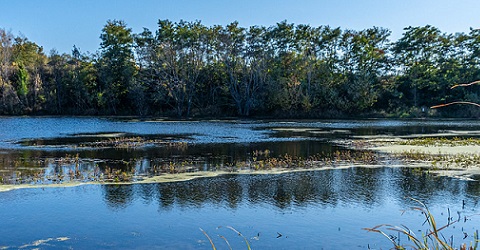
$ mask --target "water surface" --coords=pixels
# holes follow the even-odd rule
[[[467,181],[432,175],[417,169],[407,168],[394,168],[386,164],[374,168],[352,168],[296,172],[273,175],[243,175],[231,174],[182,182],[142,184],[90,184],[73,187],[20,189],[0,193],[0,246],[14,248],[133,249],[213,249],[200,227],[210,236],[219,249],[229,249],[222,237],[227,239],[234,249],[247,249],[244,239],[228,227],[230,226],[242,233],[254,249],[387,249],[393,246],[380,235],[361,229],[384,223],[404,224],[419,234],[426,229],[422,215],[409,207],[420,205],[406,197],[414,197],[426,203],[436,217],[438,224],[445,225],[449,217],[461,220],[443,231],[447,239],[453,236],[454,245],[471,242],[480,222],[477,215],[464,220],[466,216],[480,213],[479,203],[480,187],[477,181]],[[318,154],[323,155],[343,149],[331,141],[362,135],[386,135],[405,136],[413,134],[432,134],[454,131],[474,133],[480,130],[480,125],[475,121],[402,121],[380,120],[348,121],[186,121],[177,122],[125,120],[98,118],[0,118],[0,173],[5,183],[31,174],[47,184],[55,181],[41,178],[78,169],[84,175],[109,168],[133,171],[137,174],[148,173],[154,166],[173,162],[195,164],[200,170],[214,171],[217,166],[248,160],[267,150],[272,158],[287,154],[298,157],[307,157]],[[152,143],[134,147],[82,147],[82,143],[89,143],[110,139],[129,137],[148,138]],[[160,141],[179,144],[170,145],[155,143]],[[391,234],[397,240],[398,234]],[[69,182],[65,179],[57,183]]]

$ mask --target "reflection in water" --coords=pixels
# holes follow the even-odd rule
[[[433,212],[440,214],[438,223],[447,222],[445,210],[464,215],[480,213],[480,186],[477,181],[467,181],[433,176],[425,172],[407,168],[356,168],[298,172],[275,175],[225,175],[213,178],[203,178],[185,182],[123,185],[89,185],[67,188],[23,189],[0,193],[0,237],[0,246],[15,248],[36,240],[67,236],[73,240],[60,243],[62,247],[75,249],[118,248],[211,249],[210,245],[198,228],[205,228],[211,236],[226,235],[234,249],[245,249],[245,242],[235,234],[228,235],[218,227],[232,225],[241,231],[256,249],[337,249],[366,248],[387,249],[391,246],[387,239],[360,230],[383,223],[418,225],[425,220],[420,215],[399,211],[417,205],[405,197],[414,197],[426,203]],[[263,157],[266,151],[271,158],[287,155],[305,158],[315,155],[325,156],[343,149],[331,144],[330,140],[357,135],[405,135],[417,133],[437,133],[447,129],[468,131],[480,130],[478,121],[387,121],[377,120],[359,121],[265,122],[244,121],[222,122],[132,122],[92,118],[0,118],[0,167],[1,183],[63,183],[72,180],[95,180],[101,176],[118,171],[140,178],[144,175],[156,175],[168,170],[171,164],[194,166],[195,170],[214,170],[221,166]],[[110,134],[111,132],[149,136],[167,135],[188,140],[188,147],[143,146],[136,148],[94,148],[55,147],[70,142],[81,143],[86,140],[94,144],[95,138],[84,135]],[[480,222],[477,217],[470,221],[458,223],[457,229],[463,229],[471,235],[464,242],[468,243]],[[49,144],[44,147],[25,147],[14,142],[33,140],[37,144]],[[221,249],[224,241],[217,237],[213,239]],[[464,235],[462,231],[455,242],[460,242]],[[455,227],[446,230],[448,236]],[[56,139],[65,136],[78,138]],[[260,240],[252,239],[260,234]],[[283,233],[279,239],[277,232]]]
[[[245,249],[244,239],[224,228],[232,226],[244,234],[254,249],[344,249],[391,248],[389,241],[377,234],[368,233],[360,228],[375,226],[382,223],[403,224],[420,233],[424,219],[422,215],[413,211],[408,211],[409,207],[419,205],[404,196],[415,197],[425,202],[436,216],[438,225],[444,225],[447,221],[447,208],[455,217],[480,213],[478,183],[443,177],[437,177],[412,169],[382,167],[378,168],[357,168],[299,172],[274,175],[229,175],[172,183],[117,185],[88,185],[68,188],[24,189],[0,193],[0,235],[13,236],[0,239],[0,245],[15,248],[33,240],[66,236],[73,239],[67,242],[54,244],[65,248],[84,249],[111,248],[121,249],[144,248],[186,249],[211,249],[210,244],[198,228],[204,228],[212,237],[218,249],[228,248],[218,235],[226,236],[234,249]],[[462,221],[444,231],[445,235],[454,235],[456,242],[470,242],[480,222],[477,216],[470,220]],[[45,225],[41,230],[31,225]],[[469,237],[463,241],[464,232],[469,233]],[[283,235],[279,239],[277,232]]]
[[[300,214],[318,210],[320,214],[332,210],[331,218],[320,217],[311,221],[289,233],[296,234],[310,234],[317,229],[319,234],[327,234],[333,228],[357,235],[362,227],[372,227],[381,223],[391,223],[391,217],[400,217],[399,223],[421,228],[423,220],[421,214],[410,213],[410,217],[406,215],[402,217],[400,210],[419,205],[407,197],[414,197],[425,202],[432,211],[436,212],[439,225],[443,226],[447,219],[447,209],[458,218],[480,212],[478,205],[480,200],[478,184],[445,177],[437,177],[414,169],[382,167],[384,168],[355,168],[319,171],[310,171],[271,175],[225,175],[220,177],[199,179],[185,182],[139,185],[103,186],[106,204],[116,209],[126,209],[135,203],[134,196],[145,204],[158,204],[160,213],[171,210],[180,211],[185,209],[204,210],[210,217],[222,216],[216,212],[219,207],[234,211],[231,216],[246,210],[253,215],[255,227],[260,223],[267,223],[273,226],[280,222],[269,221],[256,212],[259,207],[273,207],[277,217],[270,219],[291,225],[298,222],[284,218],[291,213]],[[461,221],[462,230],[452,227],[445,233],[463,235],[463,232],[475,232],[476,222]],[[324,246],[325,241],[315,243],[310,236],[307,241],[302,241],[302,246]],[[345,239],[344,246],[360,246],[356,235],[351,240]],[[375,238],[381,235],[370,234],[368,240],[362,239],[364,243],[378,244]],[[270,247],[277,248],[283,243],[276,242]],[[245,221],[236,226],[250,225],[250,222]],[[388,204],[398,204],[398,207],[390,208]],[[362,210],[368,211],[367,215],[357,212]],[[240,222],[247,218],[240,215]],[[354,232],[347,232],[351,226]],[[325,228],[318,227],[323,224]],[[467,204],[466,208],[461,204]],[[231,219],[225,219],[226,223]]]
[[[424,121],[420,120],[408,121],[382,120],[278,122],[246,121],[157,122],[99,119],[95,118],[20,118],[0,119],[0,127],[3,123],[5,130],[0,139],[0,148],[4,148],[0,153],[0,183],[12,184],[61,183],[72,181],[95,181],[102,179],[113,181],[132,180],[167,172],[187,171],[200,171],[217,170],[257,158],[256,152],[268,152],[268,157],[281,157],[286,155],[305,159],[316,155],[325,156],[333,152],[346,150],[329,142],[332,140],[359,135],[404,135],[420,133],[439,133],[447,129],[470,131],[480,128],[477,121]],[[169,146],[161,142],[182,142],[180,146]],[[130,139],[141,142],[138,146],[130,146]]]
[[[131,203],[134,199],[134,196],[139,194],[134,193],[134,189],[133,189],[132,185],[119,185],[113,184],[111,185],[106,185],[102,187],[104,188],[105,202],[111,207],[120,208],[125,207]]]
[[[73,154],[67,151],[40,151],[36,150],[6,151],[0,155],[0,183],[13,184],[63,183],[69,181],[97,181],[101,179],[115,179],[115,172],[128,174],[129,180],[141,179],[146,176],[153,176],[172,171],[172,167],[186,171],[206,171],[222,169],[226,167],[250,160],[254,157],[258,159],[265,158],[265,155],[254,155],[255,152],[268,152],[268,157],[282,157],[287,155],[304,159],[317,154],[325,156],[340,148],[327,143],[313,140],[307,141],[291,141],[271,143],[237,144],[222,144],[194,145],[184,148],[159,148],[155,147],[139,149],[114,149],[82,150]],[[107,176],[113,173],[113,177]]]
[[[207,204],[214,204],[234,209],[243,204],[258,204],[267,203],[275,206],[280,209],[284,209],[312,204],[335,207],[340,202],[359,203],[365,206],[372,207],[381,203],[386,199],[402,200],[406,197],[415,197],[427,203],[439,199],[444,195],[454,198],[462,196],[464,192],[469,195],[474,203],[478,202],[480,189],[474,182],[463,182],[447,178],[440,178],[414,169],[402,168],[351,168],[347,169],[299,172],[273,175],[225,175],[213,178],[205,178],[182,182],[135,185],[103,185],[105,200],[110,207],[124,208],[134,201],[136,196],[149,204],[156,201],[163,208],[168,208],[173,206],[188,207],[201,207]]]

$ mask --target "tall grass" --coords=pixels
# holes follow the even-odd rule
[[[395,249],[416,249],[420,250],[435,249],[450,250],[457,249],[453,247],[453,239],[450,245],[447,240],[441,232],[450,226],[460,221],[460,216],[458,220],[452,220],[450,216],[449,216],[447,224],[443,226],[439,226],[430,211],[425,204],[418,200],[413,198],[409,198],[411,199],[421,205],[420,206],[411,208],[414,210],[419,211],[424,215],[425,219],[424,224],[428,222],[429,227],[427,231],[420,236],[415,235],[415,233],[406,226],[402,225],[398,226],[389,224],[381,224],[371,228],[362,228],[365,230],[381,234],[389,240],[393,245]],[[464,243],[460,245],[460,250],[477,250],[479,241],[478,230],[474,234],[474,240],[467,249],[467,244]],[[388,234],[387,231],[394,232],[407,237],[411,243],[408,245],[402,245]],[[465,216],[465,221],[468,219]]]

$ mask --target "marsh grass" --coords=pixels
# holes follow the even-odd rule
[[[417,150],[411,150],[398,153],[392,154],[393,157],[401,160],[406,163],[420,162],[429,163],[433,169],[438,169],[461,168],[466,168],[476,166],[480,166],[480,154],[468,154],[464,153],[456,154],[435,154],[427,153]]]
[[[195,158],[182,160],[171,159],[169,162],[162,159],[151,159],[148,169],[137,172],[138,159],[101,161],[103,160],[81,158],[79,154],[71,155],[67,154],[63,157],[57,158],[37,159],[37,158],[16,160],[10,164],[12,165],[10,173],[2,171],[0,181],[3,184],[58,184],[68,182],[106,182],[110,183],[131,182],[145,178],[169,174],[178,174],[205,171],[223,171],[235,173],[241,170],[254,171],[281,169],[308,169],[359,164],[377,164],[379,155],[374,152],[363,150],[338,150],[330,153],[313,155],[305,158],[286,154],[274,157],[269,149],[253,151],[246,160],[221,163],[205,168],[204,160]]]
[[[425,146],[427,147],[432,146],[452,146],[450,147],[459,146],[479,146],[480,144],[480,139],[471,137],[467,138],[459,137],[448,138],[442,137],[423,137],[425,138],[420,138],[410,139],[403,141],[398,142],[399,145]]]
[[[459,214],[458,220],[453,220],[449,213],[449,215],[447,224],[443,226],[438,226],[435,218],[425,204],[418,200],[413,198],[409,198],[420,205],[416,207],[412,207],[412,210],[421,212],[420,213],[424,216],[425,220],[423,224],[428,224],[428,228],[421,236],[417,236],[410,228],[404,225],[396,226],[398,225],[382,224],[369,228],[364,228],[362,229],[371,232],[378,233],[387,238],[393,245],[395,249],[415,249],[421,250],[434,249],[451,250],[456,249],[453,245],[453,236],[447,238],[452,238],[451,243],[449,243],[446,237],[442,233],[443,230],[462,220]],[[478,230],[474,233],[474,240],[468,247],[466,243],[460,244],[460,249],[477,250],[479,241]],[[400,244],[399,238],[393,237],[387,232],[392,232],[396,234],[406,236],[410,243],[407,245]],[[464,221],[468,221],[468,217],[464,216]]]
[[[138,136],[131,137],[116,137],[108,138],[103,140],[99,140],[92,142],[84,142],[76,146],[82,148],[107,148],[130,149],[134,149],[151,145],[177,149],[182,150],[186,150],[188,147],[188,143],[181,141],[172,141],[160,139],[150,139]]]
[[[375,152],[362,150],[355,151],[349,150],[337,150],[330,153],[322,155],[318,154],[304,158],[286,154],[278,157],[259,157],[255,154],[249,161],[243,162],[237,162],[235,165],[239,168],[245,168],[253,170],[267,170],[283,168],[284,169],[303,169],[323,167],[333,167],[341,165],[362,164],[376,164],[378,161],[378,156]]]
[[[251,250],[251,246],[249,242],[245,236],[240,232],[231,226],[227,226],[225,227],[236,233],[239,237],[243,238],[244,241],[248,250]],[[201,228],[199,228],[200,230],[206,237],[209,241],[213,250],[216,250],[217,248],[213,240],[207,232]],[[220,238],[225,241],[225,243],[228,247],[228,249],[232,250],[232,248],[229,242],[225,236],[221,235],[216,235]],[[217,228],[217,229],[221,228],[221,226]]]
[[[399,153],[383,154],[368,150],[360,149],[352,150],[348,149],[313,155],[306,158],[287,154],[274,157],[269,149],[252,151],[246,160],[220,163],[205,168],[204,160],[194,158],[181,160],[173,159],[166,161],[162,159],[151,159],[148,168],[137,172],[138,159],[111,161],[101,161],[97,159],[88,159],[82,158],[78,155],[66,155],[60,158],[42,159],[22,159],[11,162],[10,173],[2,171],[0,181],[4,184],[43,184],[73,182],[133,182],[146,178],[158,176],[165,174],[173,174],[192,173],[202,171],[222,171],[234,173],[241,171],[258,171],[281,170],[312,169],[333,168],[341,166],[368,165],[377,165],[395,160],[401,161],[405,165],[415,163],[430,164],[431,169],[467,168],[474,166],[480,166],[480,154],[433,154],[412,150]],[[458,139],[456,143],[466,144],[477,143],[478,139]],[[422,145],[431,141],[421,141]],[[447,140],[441,139],[442,143]]]

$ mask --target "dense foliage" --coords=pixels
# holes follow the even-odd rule
[[[156,32],[146,29],[137,35],[122,21],[108,21],[102,30],[100,49],[96,54],[83,54],[75,46],[70,54],[60,54],[54,50],[47,55],[40,46],[24,37],[15,37],[4,29],[0,29],[0,115],[39,114],[66,115],[147,115],[183,117],[216,116],[335,117],[382,116],[415,117],[429,115],[440,115],[476,117],[480,115],[478,108],[467,106],[451,106],[434,113],[427,108],[432,105],[461,100],[480,103],[478,87],[450,89],[454,84],[471,82],[480,79],[480,30],[472,30],[468,33],[446,34],[431,26],[405,28],[403,36],[397,41],[389,41],[390,31],[379,27],[358,31],[323,26],[295,25],[284,21],[270,27],[258,26],[242,27],[236,22],[223,26],[206,26],[199,22],[159,20]]]

